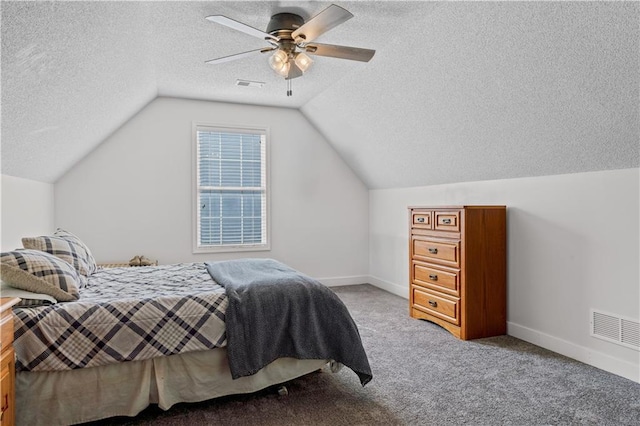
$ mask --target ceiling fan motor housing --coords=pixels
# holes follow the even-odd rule
[[[291,33],[300,27],[305,23],[303,18],[297,14],[289,13],[279,13],[272,16],[269,22],[266,32],[281,38],[291,38]]]

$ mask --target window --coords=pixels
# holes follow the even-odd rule
[[[194,252],[257,250],[269,250],[268,234],[267,199],[266,129],[237,128],[233,129],[194,124],[195,144],[194,156],[195,188]]]

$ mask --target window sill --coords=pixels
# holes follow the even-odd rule
[[[243,252],[264,251],[270,251],[271,249],[269,244],[264,245],[247,246],[239,245],[214,246],[194,247],[192,254],[213,253]]]

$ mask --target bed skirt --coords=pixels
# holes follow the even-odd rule
[[[59,425],[75,424],[117,416],[135,416],[153,402],[165,411],[178,402],[197,402],[222,396],[254,392],[275,384],[279,384],[322,368],[328,360],[299,360],[291,358],[281,358],[268,365],[254,375],[232,380],[225,348],[217,348],[212,350],[192,352],[140,361],[134,361],[76,370],[44,372],[20,372],[16,374],[16,425],[34,425],[38,424]]]

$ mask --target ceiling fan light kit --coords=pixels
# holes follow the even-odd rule
[[[273,55],[269,57],[269,63],[272,69],[282,76],[286,78],[288,74],[290,69],[290,65],[289,60],[287,53],[282,50],[278,49]]]
[[[291,13],[279,13],[272,16],[265,32],[221,15],[213,15],[205,18],[211,21],[262,39],[271,44],[271,46],[206,61],[207,64],[217,64],[232,61],[261,53],[273,52],[269,58],[268,63],[273,70],[287,81],[288,85],[287,95],[291,97],[291,80],[301,76],[307,71],[313,62],[309,55],[322,56],[367,62],[374,56],[375,50],[344,46],[323,44],[313,42],[316,38],[329,30],[353,17],[351,13],[336,4],[330,6],[306,22],[301,16]]]
[[[300,52],[295,54],[295,64],[303,71],[301,72],[306,72],[306,71],[313,62],[313,60],[307,55],[303,52]]]

